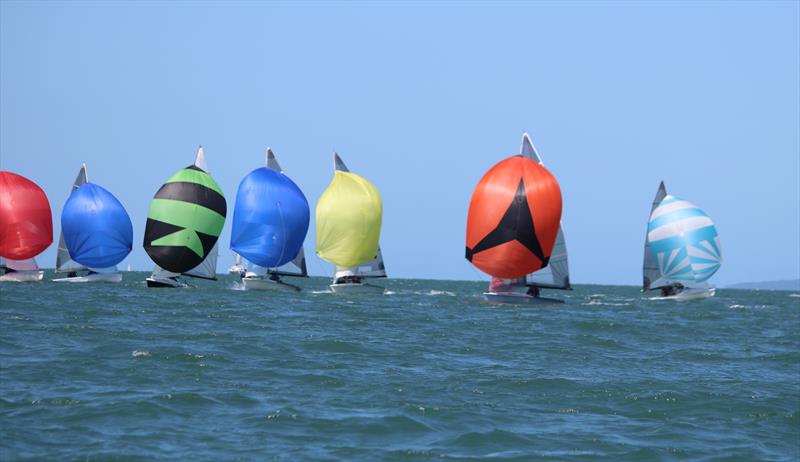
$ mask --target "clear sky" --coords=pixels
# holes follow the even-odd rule
[[[284,169],[304,191],[312,208],[312,224],[305,245],[312,274],[330,274],[332,267],[314,255],[313,207],[332,177],[332,150],[337,149],[350,169],[374,181],[384,198],[384,224],[381,241],[390,278],[486,279],[464,259],[466,214],[472,190],[483,173],[498,161],[517,152],[522,131],[529,130],[547,166],[561,183],[564,200],[564,222],[573,283],[641,283],[642,247],[651,201],[662,178],[672,194],[698,204],[715,220],[721,237],[724,262],[713,284],[800,277],[800,2],[670,2],[402,3],[22,2],[4,1],[0,3],[0,167],[25,175],[42,186],[50,198],[58,233],[60,212],[81,162],[88,162],[90,180],[110,189],[126,207],[134,223],[135,249],[120,268],[149,269],[152,264],[141,245],[149,202],[164,180],[192,161],[198,143],[204,146],[211,171],[232,207],[239,179],[263,163],[264,148],[271,145]],[[231,209],[221,238],[220,273],[233,262],[229,246]],[[55,243],[38,259],[44,267],[54,266]]]

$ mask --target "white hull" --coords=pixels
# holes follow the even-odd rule
[[[332,284],[329,286],[332,292],[338,294],[382,294],[385,292],[385,288],[365,283],[344,283],[342,284]]]
[[[650,300],[673,300],[680,301],[699,300],[709,298],[715,296],[715,288],[686,288],[679,293],[674,295],[663,297],[654,297]]]
[[[525,293],[517,292],[486,292],[483,295],[487,301],[491,303],[512,304],[525,304],[546,305],[559,304],[564,303],[563,300],[545,298],[532,296]]]
[[[175,279],[158,277],[151,276],[146,279],[147,286],[153,288],[182,288],[189,287],[187,284]]]
[[[120,283],[122,280],[122,274],[118,271],[113,273],[98,273],[72,277],[53,279],[53,282],[83,283],[95,282],[116,283]]]
[[[276,281],[262,277],[257,276],[253,277],[245,277],[241,279],[245,290],[274,291],[302,291],[299,287],[280,281]]]
[[[44,271],[13,271],[0,276],[0,282],[38,282],[43,280]]]

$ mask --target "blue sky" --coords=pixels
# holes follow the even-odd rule
[[[197,144],[204,145],[211,171],[232,206],[239,179],[262,164],[265,147],[272,146],[283,168],[305,192],[312,208],[332,177],[331,152],[338,149],[350,169],[374,181],[384,197],[384,226],[381,240],[389,276],[458,279],[486,278],[463,258],[466,214],[473,187],[488,167],[517,152],[522,131],[529,130],[546,164],[560,182],[564,198],[564,223],[574,283],[641,283],[642,245],[651,201],[662,178],[671,193],[696,203],[716,221],[722,241],[724,264],[712,282],[720,284],[800,277],[800,5],[796,2],[729,2],[345,3],[223,3],[22,2],[0,1],[0,167],[30,177],[48,193],[57,223],[71,183],[82,161],[88,163],[90,179],[112,191],[126,207],[134,223],[135,249],[120,267],[151,268],[141,242],[149,201],[165,179],[192,161]],[[331,266],[314,256],[314,214],[306,243],[311,274],[330,274]],[[230,215],[223,233],[219,272],[230,266]],[[50,268],[55,259],[55,243],[38,260]]]

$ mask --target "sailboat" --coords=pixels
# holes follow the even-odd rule
[[[143,244],[146,251],[156,265],[151,276],[146,279],[147,287],[188,287],[180,278],[181,275],[198,278],[216,280],[216,268],[218,252],[217,242],[225,221],[227,208],[225,199],[221,189],[208,173],[208,167],[202,146],[198,150],[193,164],[177,172],[157,191],[149,209]]]
[[[122,276],[116,267],[132,250],[133,232],[131,220],[121,203],[108,191],[98,185],[88,182],[87,165],[83,164],[72,187],[71,192],[63,208],[61,218],[61,230],[56,261],[56,273],[68,273],[67,277],[54,279],[53,282],[121,282]]]
[[[234,253],[235,256],[234,263],[235,264],[228,268],[228,273],[230,274],[242,276],[246,273],[247,269],[246,265],[243,262],[242,257],[238,253]]]
[[[253,170],[241,181],[237,193],[233,219],[231,248],[236,254],[252,264],[241,279],[245,290],[284,290],[301,291],[299,287],[283,281],[282,276],[308,277],[303,247],[303,243],[308,230],[310,215],[308,202],[299,187],[283,172],[272,151],[269,147],[266,154],[266,166]]]
[[[466,246],[466,257],[474,266],[493,277],[489,289],[484,295],[488,302],[509,303],[557,303],[562,301],[539,297],[539,288],[570,289],[566,245],[560,223],[562,208],[561,192],[557,181],[544,166],[527,133],[523,135],[520,154],[508,158],[493,166],[481,179],[473,192],[468,215]]]
[[[369,278],[386,278],[385,266],[379,243],[382,218],[382,203],[380,193],[374,185],[363,177],[349,171],[338,154],[334,152],[334,178],[319,199],[316,209],[316,251],[320,257],[336,265],[334,276],[330,288],[333,293],[383,293],[385,288],[364,282]]]
[[[642,291],[661,290],[661,296],[655,299],[686,300],[701,299],[714,296],[716,290],[706,282],[719,269],[722,259],[719,236],[713,222],[703,210],[691,203],[668,194],[662,180],[652,205],[644,248],[643,281]]]
[[[53,232],[51,210],[46,194],[39,186],[23,176],[0,170],[0,243],[0,282],[25,282],[42,281],[44,272],[39,269],[34,257],[44,251],[53,241]]]

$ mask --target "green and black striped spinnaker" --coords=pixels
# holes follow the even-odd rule
[[[226,214],[226,202],[222,191],[210,175],[195,165],[191,165],[175,174],[158,190],[150,206],[144,236],[144,247],[147,253],[158,266],[174,273],[183,273],[199,265],[207,256],[217,241],[224,225]]]

